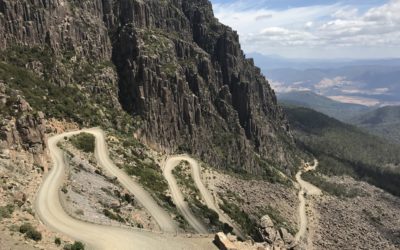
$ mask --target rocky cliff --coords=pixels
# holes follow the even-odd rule
[[[16,48],[36,48],[49,54],[51,60],[28,60],[23,66],[54,85],[63,87],[78,83],[77,89],[94,98],[101,99],[96,107],[108,103],[99,115],[111,110],[105,117],[109,120],[123,109],[132,116],[141,118],[139,134],[144,141],[168,152],[186,151],[193,154],[214,166],[262,175],[271,175],[271,166],[289,169],[294,166],[293,145],[287,122],[271,88],[251,59],[246,59],[240,45],[237,33],[230,28],[219,23],[213,14],[212,7],[208,0],[87,0],[0,0],[0,48],[4,54]],[[84,77],[77,73],[88,67],[96,68]],[[99,79],[98,68],[104,76]],[[118,97],[119,103],[114,101]]]

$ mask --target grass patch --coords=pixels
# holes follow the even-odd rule
[[[86,133],[80,133],[80,134],[73,136],[70,138],[70,142],[78,149],[83,151],[87,153],[93,153],[95,148],[95,138],[92,134]]]
[[[0,221],[4,218],[11,218],[11,216],[14,211],[14,206],[10,204],[7,205],[2,207],[0,207]]]
[[[196,186],[190,174],[187,174],[184,168],[186,167],[188,163],[184,161],[183,160],[180,164],[173,169],[172,173],[177,181],[177,183],[178,185],[183,187],[190,192],[190,195],[193,196],[200,195],[199,191]]]
[[[168,185],[166,181],[163,177],[160,167],[154,162],[148,163],[139,160],[135,166],[129,165],[125,165],[124,169],[129,175],[133,175],[138,177],[141,184],[150,190],[154,191],[157,195],[165,193],[168,189]]]

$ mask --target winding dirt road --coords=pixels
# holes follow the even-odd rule
[[[298,242],[306,235],[308,225],[308,221],[306,211],[306,200],[305,195],[313,195],[317,196],[322,194],[322,191],[318,188],[310,183],[305,181],[301,178],[301,174],[304,172],[312,171],[316,169],[318,165],[318,161],[314,159],[314,165],[312,166],[307,166],[296,174],[296,180],[297,182],[300,186],[300,190],[298,196],[300,202],[299,209],[300,224],[299,229],[295,237],[295,241]]]
[[[195,230],[199,233],[207,233],[207,229],[200,220],[193,215],[188,205],[184,200],[183,195],[178,186],[175,178],[171,171],[183,161],[187,161],[191,168],[191,174],[197,188],[198,188],[201,195],[208,208],[213,210],[218,213],[220,221],[228,224],[232,226],[236,235],[240,236],[241,238],[245,239],[244,235],[241,232],[221,210],[216,205],[213,197],[203,183],[201,179],[201,169],[197,161],[187,155],[180,155],[176,156],[171,156],[165,161],[163,173],[165,178],[168,182],[173,200],[176,205],[184,217]]]
[[[107,146],[104,135],[104,133],[101,129],[96,128],[86,131],[92,134],[96,137],[95,156],[99,164],[112,175],[115,176],[122,185],[125,188],[134,195],[136,200],[149,212],[158,224],[163,232],[175,233],[178,229],[178,228],[169,214],[158,205],[148,192],[144,190],[144,189],[122,170],[119,169],[112,161],[109,157]]]
[[[174,237],[172,234],[162,234],[138,230],[92,224],[80,221],[70,217],[63,209],[60,202],[59,191],[62,184],[65,178],[65,170],[64,153],[56,144],[66,136],[68,137],[83,132],[91,133],[96,136],[96,157],[103,161],[101,165],[110,171],[114,166],[107,163],[108,156],[102,157],[106,150],[104,136],[101,130],[97,129],[90,129],[60,134],[48,139],[48,145],[51,157],[53,161],[53,167],[44,180],[38,192],[35,204],[36,213],[42,222],[52,229],[62,233],[76,240],[84,242],[88,249],[134,249],[150,249],[216,249],[209,238],[192,238],[190,239],[179,236]],[[119,180],[123,179],[119,172],[114,172]],[[164,224],[160,222],[160,227]],[[149,208],[151,210],[157,208]]]

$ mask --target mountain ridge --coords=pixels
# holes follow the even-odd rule
[[[354,117],[370,110],[370,108],[366,106],[357,104],[344,103],[336,101],[324,96],[315,93],[311,91],[292,91],[285,93],[278,93],[278,97],[279,101],[285,104],[290,104],[310,108],[342,121],[346,121]]]
[[[386,139],[391,142],[400,143],[400,106],[386,106],[356,116],[349,120],[349,122],[355,125],[365,129],[371,133],[382,137]]]
[[[181,150],[194,154],[219,168],[229,168],[262,175],[266,172],[265,166],[282,168],[290,171],[294,168],[296,160],[291,152],[296,150],[284,115],[277,102],[274,92],[252,60],[246,59],[240,47],[238,35],[230,28],[219,23],[214,16],[210,1],[160,1],[102,0],[78,2],[48,0],[42,1],[15,1],[1,0],[0,47],[5,62],[14,66],[27,69],[51,84],[48,88],[71,87],[84,95],[85,99],[99,116],[80,115],[81,110],[59,115],[65,118],[78,115],[79,121],[92,126],[94,117],[100,117],[96,123],[104,122],[125,129],[134,126],[136,134],[145,142],[162,150],[174,152]],[[134,122],[123,115],[122,110],[136,118]],[[39,100],[39,106],[48,105],[47,101]],[[257,159],[254,154],[261,155],[263,159]],[[108,104],[100,99],[113,101]],[[58,99],[49,95],[45,98]],[[6,86],[11,80],[6,79]],[[120,115],[125,118],[114,118]],[[28,90],[19,88],[23,92]]]

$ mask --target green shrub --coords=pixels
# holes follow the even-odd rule
[[[54,243],[58,246],[62,245],[61,244],[61,239],[57,237],[56,237],[54,241]]]
[[[28,231],[26,234],[27,237],[35,241],[40,241],[42,239],[42,235],[39,231],[35,230],[31,230],[33,231]]]
[[[33,230],[33,228],[31,224],[29,223],[23,223],[25,224],[21,225],[19,229],[20,233],[23,233],[24,234],[30,230]]]
[[[25,236],[35,241],[39,241],[43,238],[42,237],[41,233],[34,228],[32,226],[30,223],[23,223],[25,224],[21,225],[19,229],[20,233],[27,235]]]
[[[86,133],[81,133],[77,135],[72,137],[71,138],[70,140],[73,145],[78,149],[88,153],[94,152],[95,146],[95,138],[92,134]]]
[[[79,241],[75,241],[73,244],[69,244],[69,243],[64,245],[63,250],[84,250],[85,248],[84,244],[83,243]]]
[[[83,243],[79,241],[75,241],[71,248],[71,250],[84,250],[85,248]]]
[[[63,250],[71,250],[72,248],[72,244],[67,243],[67,244],[64,245]]]

